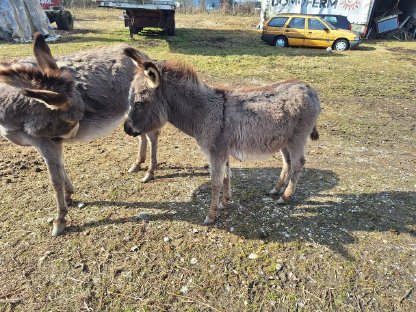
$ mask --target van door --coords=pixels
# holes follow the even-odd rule
[[[322,23],[319,19],[315,18],[308,18],[308,21],[306,33],[305,45],[312,47],[330,47],[332,44],[329,37],[329,33],[330,31],[327,26]]]
[[[305,35],[305,21],[306,19],[302,17],[292,17],[284,32],[284,35],[288,38],[289,46],[299,46],[304,45]]]

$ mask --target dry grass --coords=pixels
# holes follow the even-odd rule
[[[265,195],[275,181],[281,161],[278,155],[267,161],[241,163],[233,161],[233,201],[231,207],[223,212],[214,227],[201,226],[210,197],[209,179],[206,161],[193,140],[170,126],[164,129],[161,137],[157,180],[147,184],[139,183],[142,174],[127,174],[127,170],[136,155],[137,142],[123,134],[121,127],[109,137],[86,144],[66,146],[67,167],[77,190],[75,199],[87,203],[85,208],[74,207],[70,210],[68,231],[62,236],[52,239],[46,219],[54,214],[54,202],[45,166],[37,153],[29,148],[18,147],[0,138],[0,281],[0,310],[40,311],[201,311],[414,311],[416,306],[415,286],[416,282],[416,202],[415,143],[416,93],[415,86],[416,42],[367,42],[357,51],[330,53],[323,50],[290,48],[280,50],[264,45],[253,27],[258,20],[254,17],[230,17],[218,15],[179,15],[177,17],[178,35],[173,38],[139,36],[133,44],[155,58],[179,57],[193,63],[207,83],[218,83],[232,86],[269,83],[280,79],[298,77],[314,85],[320,92],[323,109],[319,123],[320,141],[309,143],[306,167],[293,202],[285,207],[276,207],[274,198]],[[117,10],[76,11],[76,29],[50,48],[55,55],[130,40]],[[1,55],[6,59],[31,55],[30,45],[0,45]],[[251,253],[258,254],[258,259],[248,259]]]

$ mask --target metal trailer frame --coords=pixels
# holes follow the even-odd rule
[[[125,10],[124,19],[125,27],[129,27],[130,35],[131,38],[146,27],[154,27],[163,29],[165,33],[171,36],[175,35],[175,6],[172,0],[159,0],[119,1],[100,1],[98,4],[99,7],[103,7],[121,9]]]

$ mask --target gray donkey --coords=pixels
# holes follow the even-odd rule
[[[62,233],[65,227],[65,217],[67,213],[67,203],[71,202],[74,189],[64,167],[63,156],[63,141],[89,141],[102,136],[112,131],[124,120],[128,107],[129,88],[134,76],[134,64],[122,52],[126,45],[118,46],[81,53],[71,57],[60,58],[60,64],[65,65],[59,68],[41,34],[35,34],[33,48],[37,63],[25,61],[0,66],[0,134],[10,141],[19,145],[32,146],[44,157],[56,197],[58,212],[53,224],[52,235],[56,236]],[[156,162],[157,137],[159,133],[157,129],[148,135],[152,146],[152,162],[144,180],[152,178]],[[129,171],[135,171],[139,169],[146,153],[146,146],[143,134],[138,160]]]
[[[168,122],[196,139],[197,143],[208,157],[211,173],[212,195],[210,208],[204,223],[209,224],[215,221],[221,189],[223,188],[222,206],[227,206],[231,196],[229,158],[230,154],[238,160],[244,160],[270,156],[280,150],[283,158],[283,165],[279,179],[270,194],[278,193],[284,185],[288,184],[283,194],[276,203],[282,204],[288,202],[292,196],[305,161],[304,155],[308,136],[313,140],[318,140],[319,136],[316,126],[317,119],[320,112],[320,102],[314,89],[299,81],[285,81],[271,85],[249,89],[233,90],[211,88],[201,81],[191,67],[179,62],[152,61],[147,56],[132,48],[127,48],[124,53],[132,59],[138,68],[135,78],[132,83],[130,93],[130,109],[124,126],[127,134],[137,134],[159,128]]]

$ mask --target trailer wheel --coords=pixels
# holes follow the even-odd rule
[[[59,30],[72,30],[73,28],[73,19],[72,14],[68,11],[66,10],[62,10],[59,15],[56,16],[56,23]]]
[[[133,24],[129,26],[130,36],[133,40],[133,36],[136,34],[140,33],[140,32],[144,29],[140,27]]]
[[[166,19],[167,29],[167,34],[170,36],[174,36],[175,34],[175,14],[173,13],[169,13]]]

